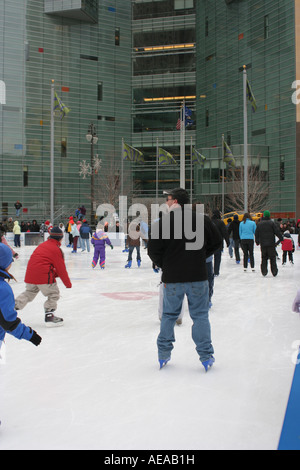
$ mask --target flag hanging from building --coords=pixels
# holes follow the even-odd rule
[[[234,158],[231,150],[227,143],[224,140],[224,162],[226,162],[230,169],[231,168],[235,168],[235,160]]]
[[[165,150],[161,148],[158,148],[158,161],[159,165],[177,164],[176,160],[174,158],[170,153]]]
[[[254,96],[249,82],[247,78],[247,87],[246,89],[247,97],[251,104],[252,110],[254,113],[257,109],[257,106],[256,101]]]
[[[186,127],[190,126],[194,124],[194,122],[191,118],[192,112],[193,111],[185,106],[184,107],[184,119],[183,119],[180,117],[177,122],[176,126],[176,130],[180,130],[181,128],[181,122],[183,121]]]
[[[54,111],[59,110],[60,114],[60,119],[62,120],[70,111],[70,109],[64,105],[64,104],[58,96],[56,92],[54,94],[54,103],[53,107]]]
[[[196,164],[200,164],[201,168],[205,167],[204,166],[204,162],[206,159],[207,158],[203,155],[193,147],[192,152],[192,162]]]
[[[123,145],[123,160],[128,161],[128,160],[134,162],[139,163],[143,163],[144,161],[144,156],[142,152],[137,149],[132,147],[125,143]]]

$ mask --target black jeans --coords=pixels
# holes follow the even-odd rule
[[[236,239],[235,241],[234,239],[234,249],[236,261],[240,261],[240,255],[239,251],[240,243],[240,239]]]
[[[242,239],[241,241],[241,245],[243,252],[244,256],[243,260],[244,266],[244,268],[247,268],[248,262],[249,257],[250,259],[250,263],[252,270],[254,267],[254,251],[253,253],[254,247],[254,240],[252,239]]]
[[[261,257],[262,255],[261,262],[261,272],[263,276],[267,276],[268,270],[267,266],[268,258],[270,261],[271,271],[274,277],[275,276],[277,275],[278,271],[276,260],[276,251],[275,246],[268,246],[266,247],[261,247]]]
[[[220,272],[220,268],[222,253],[222,249],[218,249],[214,254],[214,275],[217,276],[218,276]]]

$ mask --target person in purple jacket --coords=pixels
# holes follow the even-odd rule
[[[105,248],[106,244],[110,246],[111,249],[113,249],[113,246],[106,232],[104,232],[104,226],[99,224],[97,225],[96,231],[93,235],[91,239],[91,243],[94,245],[94,256],[92,262],[92,268],[95,268],[100,257],[99,265],[100,264],[101,269],[105,269]]]
[[[7,332],[19,340],[24,339],[31,342],[36,346],[38,346],[42,339],[34,330],[22,323],[15,308],[15,298],[12,289],[8,283],[14,277],[9,273],[9,269],[13,261],[12,253],[9,247],[0,242],[0,350],[6,334]]]

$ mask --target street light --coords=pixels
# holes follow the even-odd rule
[[[87,141],[91,144],[91,224],[93,224],[95,219],[94,214],[94,172],[93,168],[94,152],[94,144],[97,144],[98,140],[98,138],[96,134],[96,129],[93,123],[90,123],[88,128],[88,132],[86,136]]]

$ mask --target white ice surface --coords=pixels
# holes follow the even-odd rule
[[[61,293],[57,314],[64,318],[64,327],[50,329],[45,327],[43,308],[44,298],[41,294],[20,313],[22,321],[36,330],[44,338],[39,348],[6,334],[6,362],[0,366],[0,449],[105,449],[109,450],[226,449],[277,449],[295,366],[293,362],[294,344],[300,337],[300,319],[291,310],[291,304],[299,286],[300,252],[294,253],[295,265],[282,267],[278,260],[279,273],[276,279],[270,274],[264,279],[260,272],[260,249],[255,249],[256,273],[247,272],[224,252],[221,265],[221,275],[215,281],[215,289],[210,316],[216,363],[207,374],[200,363],[191,338],[191,321],[186,308],[182,326],[176,326],[176,341],[171,360],[161,371],[158,367],[156,341],[160,325],[157,313],[159,275],[153,272],[146,250],[142,249],[142,266],[138,269],[134,260],[131,270],[123,269],[128,255],[119,247],[107,251],[106,270],[91,269],[92,253],[71,254],[71,250],[64,247],[66,265],[73,285],[69,290],[58,280]],[[11,284],[16,296],[24,290],[25,268],[33,247],[22,247],[11,271],[19,282]]]

